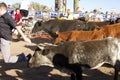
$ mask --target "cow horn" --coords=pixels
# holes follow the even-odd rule
[[[57,45],[49,43],[43,43],[47,46],[57,46]]]
[[[44,50],[46,48],[44,46],[38,45],[37,46],[39,49]]]
[[[36,46],[42,50],[45,49],[48,49],[56,46],[58,46],[50,43],[41,43],[38,45]]]
[[[43,47],[47,45],[43,43],[40,43],[39,46],[43,46]]]

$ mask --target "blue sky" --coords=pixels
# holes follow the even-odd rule
[[[83,8],[88,11],[91,11],[96,8],[96,9],[100,9],[100,7],[103,12],[107,11],[111,11],[112,9],[116,9],[119,13],[120,11],[120,5],[119,7],[120,0],[80,0],[79,5],[80,8]],[[32,2],[39,2],[41,4],[47,5],[48,6],[54,8],[54,0],[29,0]],[[73,10],[73,0],[67,0],[67,10],[68,8],[72,10]],[[7,3],[8,5],[9,3],[12,4],[16,2],[21,2],[21,0],[0,0],[1,1],[3,1]]]

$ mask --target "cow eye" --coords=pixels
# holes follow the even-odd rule
[[[37,47],[35,50],[36,51],[41,51],[41,49]]]
[[[42,51],[43,56],[44,55],[47,55],[49,51],[49,49],[46,49]]]

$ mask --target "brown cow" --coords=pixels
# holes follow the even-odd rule
[[[98,39],[102,39],[110,36],[113,37],[118,37],[119,39],[120,35],[120,23],[116,23],[118,24],[107,25],[102,27],[97,31],[96,30],[94,31],[71,31],[63,32],[59,33],[57,38],[55,39],[53,43],[56,44],[63,41],[74,41],[78,40],[76,41],[81,40],[89,40]]]
[[[80,31],[74,30],[72,31],[68,31],[59,33],[57,38],[55,39],[53,43],[56,44],[60,42],[68,41],[72,41],[85,40],[90,40],[99,39],[103,39],[104,37],[104,36],[103,32],[99,31]]]
[[[118,37],[119,39],[120,29],[120,23],[115,24],[109,25],[108,25],[101,27],[99,31],[105,32],[104,33],[104,37],[110,37],[108,36],[114,37]]]

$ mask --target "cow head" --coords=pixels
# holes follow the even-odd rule
[[[44,23],[43,22],[39,20],[34,24],[34,28],[32,29],[32,33],[35,33],[42,30],[42,26],[40,26]]]
[[[112,37],[108,37],[107,39],[109,39],[107,41],[109,45],[112,45],[108,47],[110,48],[108,49],[110,49],[112,53],[115,53],[111,55],[111,56],[113,60],[114,65],[115,64],[117,59],[118,60],[120,61],[120,39]]]
[[[34,54],[30,60],[29,63],[29,67],[38,67],[42,65],[46,65],[51,66],[53,67],[52,60],[49,59],[49,54],[51,54],[50,49],[51,48],[57,45],[48,44],[44,43],[45,44],[39,44],[35,50]]]
[[[120,39],[117,38],[117,43],[116,43],[118,46],[118,56],[117,57],[120,62]]]
[[[58,35],[57,35],[59,31],[59,28],[57,27],[52,26],[54,27],[53,29],[50,23],[49,25],[49,21],[46,21],[46,22],[38,20],[35,24],[33,29],[32,30],[32,34],[36,33],[40,31],[44,31],[50,35],[54,40]],[[50,28],[51,26],[51,30]]]

